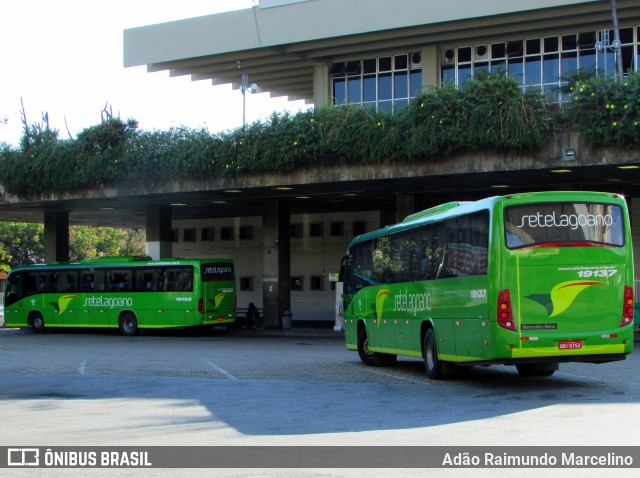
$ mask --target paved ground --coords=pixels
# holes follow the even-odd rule
[[[206,336],[184,332],[122,337],[114,332],[60,332],[38,335],[13,329],[0,329],[0,446],[116,445],[129,446],[163,445],[182,446],[205,445],[521,445],[640,445],[640,348],[627,361],[607,364],[563,364],[554,377],[522,379],[511,366],[479,367],[445,381],[431,381],[425,376],[421,360],[404,359],[392,368],[364,367],[355,352],[346,351],[342,337],[329,331],[290,331],[287,336],[217,331]],[[366,470],[241,471],[225,469],[224,476],[369,476]],[[49,476],[81,476],[80,470],[57,470]],[[181,476],[170,470],[155,470],[147,476]],[[460,470],[437,470],[436,476],[460,476]],[[580,470],[580,475],[601,476],[602,470]],[[396,470],[384,476],[409,476],[408,470]],[[505,470],[491,470],[491,476],[512,476]],[[520,476],[537,476],[520,469]],[[478,470],[468,476],[487,476]],[[565,470],[556,476],[575,476]],[[617,476],[632,476],[623,470]]]

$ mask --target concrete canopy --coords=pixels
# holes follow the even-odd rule
[[[611,23],[611,6],[607,0],[505,0],[486,2],[467,0],[448,2],[417,0],[388,1],[356,0],[307,0],[294,2],[263,2],[260,6],[231,12],[124,30],[124,67],[146,65],[149,72],[168,70],[172,76],[190,75],[193,80],[207,80],[215,84],[232,84],[239,89],[242,73],[248,73],[252,81],[274,96],[287,96],[291,99],[303,99],[310,103],[314,101],[314,66],[335,59],[360,58],[401,49],[405,52],[431,45],[445,45],[450,42],[497,41],[518,36],[556,34],[572,30],[595,29]],[[627,20],[640,19],[640,6],[636,0],[618,0],[619,15]],[[284,5],[268,8],[271,4]]]
[[[129,227],[144,227],[147,209],[157,207],[170,207],[173,220],[259,215],[265,202],[277,200],[290,202],[291,213],[361,211],[374,209],[394,213],[397,195],[414,194],[416,210],[453,200],[471,200],[499,194],[539,190],[597,190],[621,193],[629,197],[640,197],[640,150],[591,150],[570,139],[560,137],[555,143],[534,154],[512,154],[476,151],[449,158],[436,158],[423,162],[404,164],[338,166],[300,170],[284,174],[259,174],[225,178],[204,178],[198,181],[168,183],[158,191],[122,184],[112,189],[88,190],[71,195],[63,194],[31,199],[3,194],[0,203],[0,219],[4,221],[42,222],[44,212],[69,212],[70,225],[83,225]],[[566,140],[576,145],[577,160],[563,161],[561,152]]]
[[[214,83],[237,83],[244,72],[274,94],[313,99],[314,89],[314,65],[320,62],[374,55],[428,45],[435,47],[496,41],[601,29],[611,24],[610,1],[534,0],[436,2],[421,0],[382,1],[366,0],[304,0],[266,9],[269,5],[283,2],[263,0],[261,7],[126,30],[124,34],[124,66],[146,65],[150,71],[168,70],[174,75],[191,75],[195,79],[207,77]],[[554,144],[536,154],[506,155],[482,151],[451,158],[438,158],[418,164],[337,167],[295,171],[289,174],[268,174],[168,183],[158,190],[123,183],[116,187],[29,197],[8,194],[0,188],[0,221],[42,222],[44,212],[69,212],[70,224],[144,227],[146,210],[155,207],[171,207],[173,219],[256,215],[266,200],[290,200],[291,212],[379,210],[394,211],[398,194],[416,194],[416,209],[456,199],[474,199],[506,192],[548,189],[589,189],[619,192],[631,197],[640,197],[640,152],[636,150],[592,151],[580,145],[575,138],[559,137]],[[640,24],[640,1],[618,0],[619,19],[627,26]],[[562,162],[562,147],[576,147],[577,160],[569,163]]]

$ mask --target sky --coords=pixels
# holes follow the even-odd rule
[[[134,118],[144,130],[164,130],[182,125],[194,128],[206,128],[212,132],[226,131],[242,126],[242,93],[228,85],[212,86],[211,81],[193,81],[187,76],[170,78],[168,71],[147,73],[146,66],[123,68],[123,29],[252,7],[256,0],[0,0],[0,120],[8,119],[7,124],[0,124],[0,142],[18,145],[23,132],[21,100],[29,124],[41,122],[43,113],[48,113],[50,127],[58,129],[60,138],[74,138],[83,129],[100,123],[104,106],[124,120]],[[246,97],[246,117],[248,123],[267,117],[274,111],[296,111],[307,108],[302,101],[289,102],[284,98],[270,98],[268,93],[257,93]]]

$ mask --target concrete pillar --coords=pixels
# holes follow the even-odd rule
[[[151,207],[147,209],[146,218],[146,244],[145,246],[146,254],[156,260],[172,256],[172,246],[173,240],[171,210],[169,206],[159,206],[157,207]]]
[[[400,222],[409,215],[415,213],[415,199],[413,194],[399,193],[396,196],[396,223]]]
[[[44,251],[46,263],[59,262],[64,262],[69,260],[69,216],[68,212],[59,212],[47,211],[44,216]]]
[[[431,45],[429,46],[424,46],[421,51],[422,69],[422,80],[423,88],[433,87],[439,85],[440,81],[440,67],[439,63],[438,50],[436,45]]]
[[[329,63],[325,61],[314,65],[314,75],[313,79],[314,83],[314,107],[317,108],[332,103],[331,92],[331,80],[329,77]]]
[[[264,205],[263,212],[263,311],[265,328],[282,328],[282,317],[284,312],[291,309],[291,301],[290,244],[290,209],[288,203],[281,201],[269,201]]]

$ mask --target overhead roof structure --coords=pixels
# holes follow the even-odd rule
[[[125,227],[144,227],[147,208],[170,205],[173,220],[203,218],[252,216],[259,214],[266,201],[283,200],[290,202],[291,213],[362,211],[370,210],[395,211],[397,194],[411,194],[415,196],[417,210],[455,199],[471,200],[500,194],[538,190],[595,190],[615,192],[635,197],[640,196],[640,151],[632,150],[625,151],[577,149],[577,158],[571,162],[563,160],[559,147],[551,147],[538,154],[498,154],[490,152],[471,152],[447,161],[433,161],[401,165],[357,165],[316,168],[279,174],[258,174],[188,183],[171,184],[154,191],[121,185],[117,188],[88,190],[79,195],[65,195],[29,200],[9,195],[4,196],[0,205],[1,221],[42,222],[43,211],[69,211],[71,224]]]
[[[326,60],[358,58],[400,48],[405,51],[427,45],[506,39],[514,36],[543,35],[561,30],[590,28],[611,22],[611,4],[607,0],[502,0],[486,2],[474,0],[458,0],[454,2],[407,0],[397,2],[378,0],[321,0],[273,1],[263,0],[253,8],[124,30],[124,67],[146,65],[149,72],[169,70],[171,76],[191,76],[193,81],[210,80],[213,85],[230,84],[239,89],[242,74],[247,72],[265,93],[313,102],[314,95],[314,66]],[[618,13],[628,21],[640,20],[640,3],[636,0],[618,0]]]
[[[611,25],[611,3],[606,0],[513,0],[440,2],[424,0],[263,0],[254,8],[124,30],[124,67],[146,65],[149,72],[167,70],[174,76],[188,75],[194,80],[206,80],[218,85],[228,83],[238,86],[244,72],[270,94],[314,100],[314,68],[320,63],[391,53],[427,45],[441,47],[498,41],[599,29]],[[117,188],[73,192],[29,198],[6,194],[0,189],[0,220],[41,222],[45,211],[69,211],[71,224],[143,227],[147,207],[171,206],[173,219],[254,215],[265,201],[276,199],[292,201],[291,212],[379,209],[393,210],[397,193],[416,194],[416,208],[454,199],[471,199],[511,191],[542,189],[584,189],[607,190],[640,196],[640,152],[636,150],[590,151],[577,148],[575,161],[564,164],[559,150],[567,144],[557,144],[535,155],[505,156],[474,152],[440,161],[394,167],[380,166],[330,168],[279,174],[245,176],[168,184],[160,190],[143,190],[120,183]],[[640,26],[640,0],[617,0],[619,17],[628,25]]]

